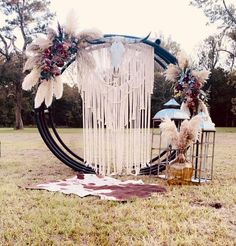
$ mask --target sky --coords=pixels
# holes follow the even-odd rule
[[[72,0],[60,1],[52,0],[51,10],[56,12],[57,20],[61,23],[65,22],[67,14],[73,9],[74,15],[77,16],[79,24],[79,30],[94,28],[98,29],[105,34],[109,34],[111,33],[133,35],[141,37],[145,37],[150,31],[154,37],[160,33],[166,37],[171,36],[172,39],[181,45],[181,49],[185,51],[187,54],[192,55],[197,52],[197,47],[203,39],[217,32],[216,26],[212,25],[206,25],[208,20],[205,16],[202,10],[189,5],[189,0],[139,0],[96,0]]]

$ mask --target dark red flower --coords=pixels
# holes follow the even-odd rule
[[[61,73],[60,69],[56,66],[55,65],[52,69],[52,74],[55,76],[59,76]]]

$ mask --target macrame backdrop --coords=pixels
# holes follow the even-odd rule
[[[83,126],[84,148],[84,159],[87,164],[92,166],[98,173],[109,175],[110,174],[135,174],[139,173],[140,168],[149,163],[151,156],[151,138],[150,125],[151,95],[153,90],[154,72],[154,52],[153,48],[141,43],[134,43],[132,44],[123,42],[123,53],[118,54],[122,57],[119,67],[115,69],[112,65],[113,55],[111,51],[113,47],[111,43],[105,44],[79,52],[77,57],[78,81],[79,90],[81,94],[83,103]]]

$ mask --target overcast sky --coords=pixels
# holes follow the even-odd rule
[[[213,25],[206,26],[207,19],[201,10],[189,5],[189,0],[148,0],[144,1],[132,0],[93,0],[70,0],[60,1],[52,0],[51,10],[56,11],[57,18],[60,22],[64,22],[67,14],[72,8],[78,17],[80,29],[96,28],[107,34],[110,33],[133,35],[144,37],[151,31],[153,35],[161,33],[166,37],[171,36],[173,40],[174,40],[180,44],[182,49],[186,51],[190,55],[194,55],[197,46],[203,39],[217,31],[216,27]]]

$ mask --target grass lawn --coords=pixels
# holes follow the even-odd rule
[[[74,175],[75,173],[56,159],[46,147],[35,128],[27,129],[23,131],[15,131],[3,127],[0,131],[0,137],[2,152],[0,159],[0,245],[17,245],[21,246],[28,245],[64,245],[141,245],[152,246],[156,245],[171,246],[180,245],[193,246],[202,245],[206,246],[213,245],[225,246],[236,245],[236,128],[221,128],[217,130],[216,141],[216,153],[214,167],[214,179],[211,183],[199,186],[195,185],[185,186],[167,186],[165,182],[155,177],[139,177],[147,182],[158,183],[167,187],[167,193],[157,195],[149,199],[137,199],[124,203],[100,200],[95,197],[80,198],[73,195],[66,196],[62,194],[36,190],[27,190],[22,188],[29,184],[41,183],[48,180],[66,178]],[[81,130],[75,129],[64,129],[59,131],[67,144],[80,153],[82,147],[81,140]]]

